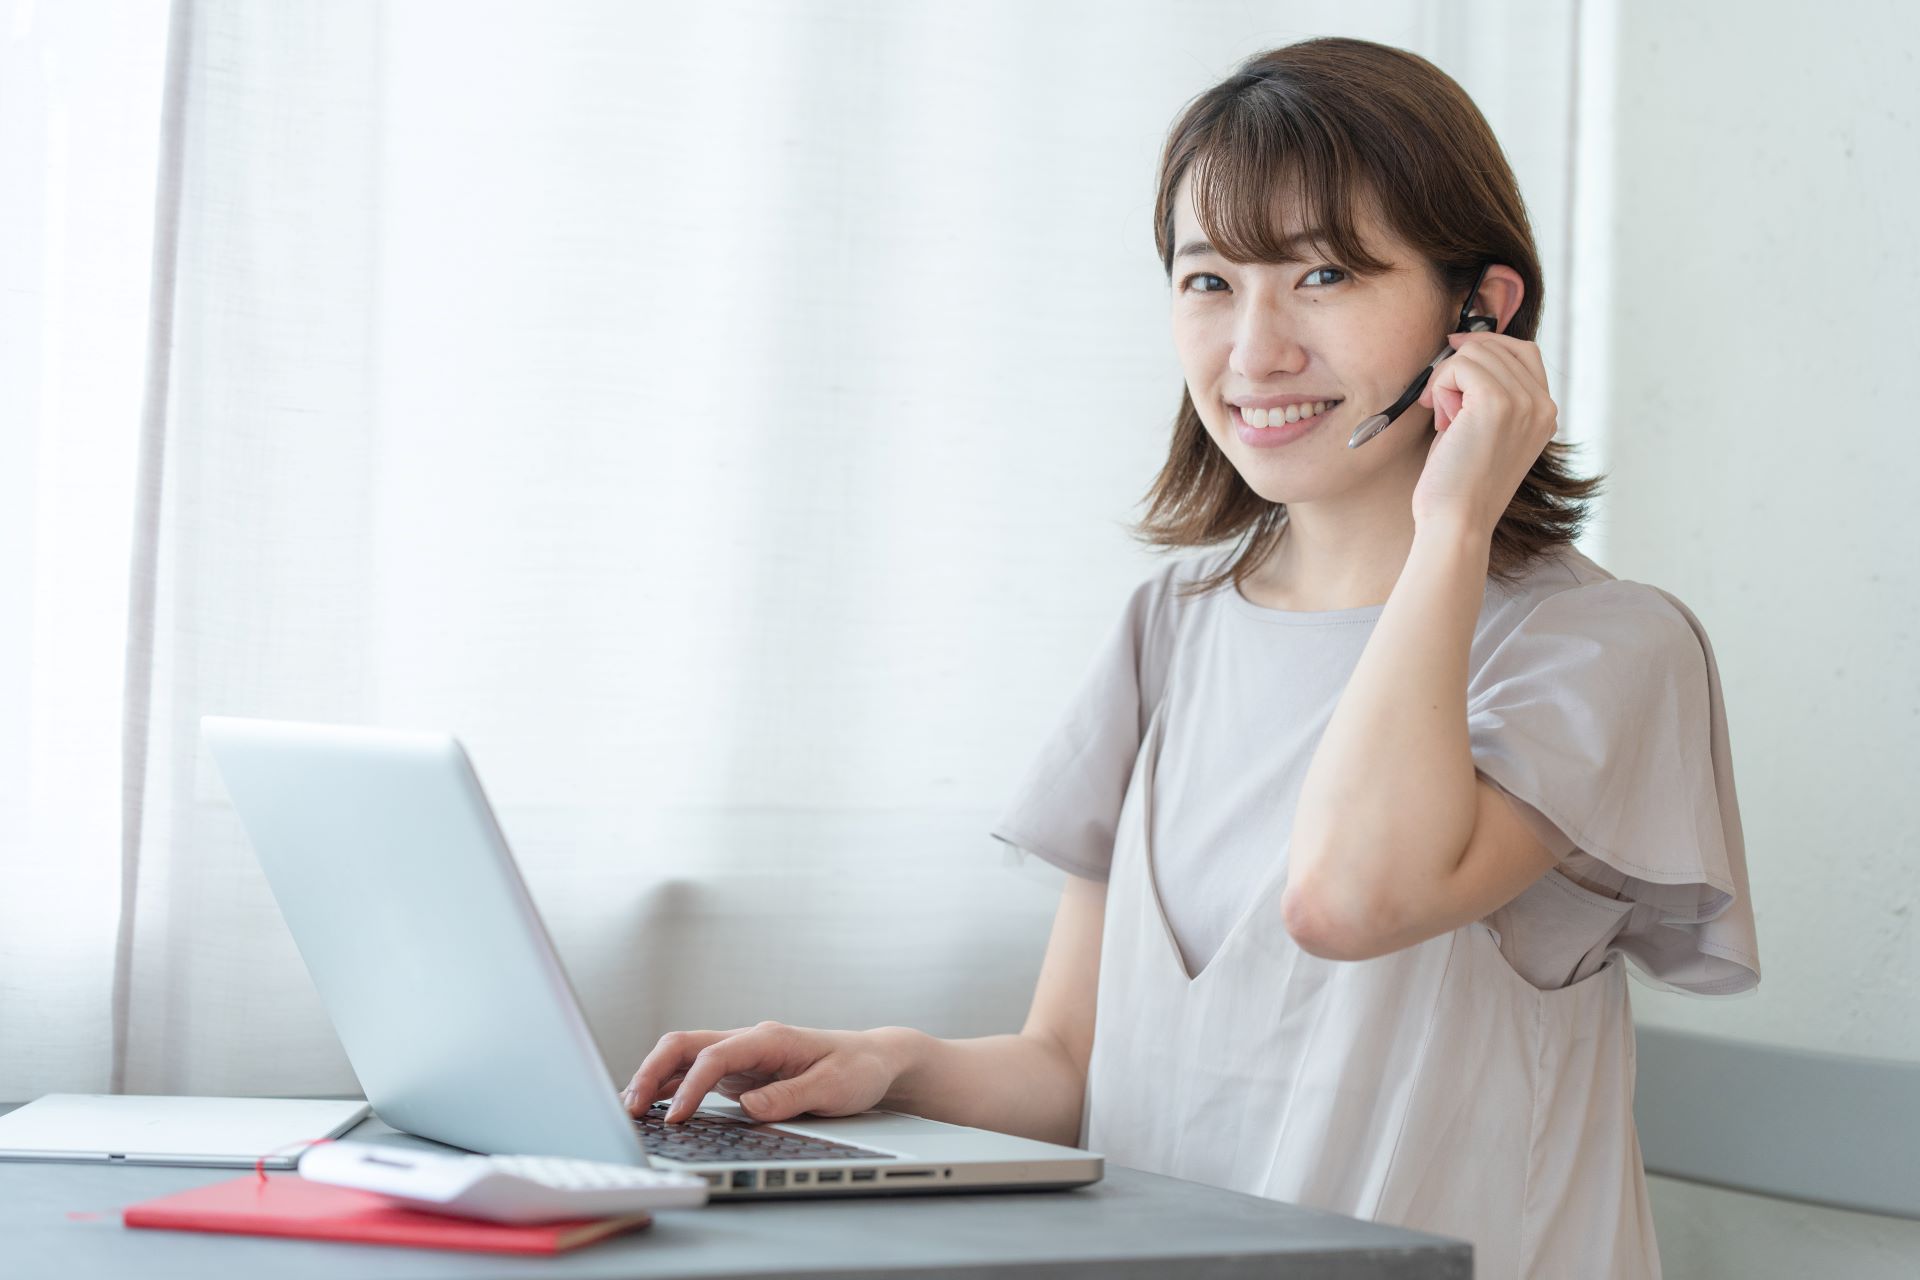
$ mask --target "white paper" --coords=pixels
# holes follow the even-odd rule
[[[265,1155],[267,1167],[292,1168],[304,1146],[316,1139],[337,1137],[371,1112],[362,1100],[79,1094],[48,1094],[0,1117],[0,1160],[108,1161],[176,1165],[249,1166]]]

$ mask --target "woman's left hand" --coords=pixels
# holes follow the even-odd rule
[[[1430,522],[1459,524],[1490,537],[1528,471],[1553,438],[1557,427],[1557,404],[1550,398],[1540,350],[1535,343],[1496,333],[1453,333],[1448,338],[1456,351],[1438,364],[1417,402],[1434,409],[1437,432],[1411,500],[1416,527]]]

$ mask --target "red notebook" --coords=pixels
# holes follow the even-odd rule
[[[608,1218],[533,1224],[500,1224],[409,1209],[373,1192],[304,1180],[296,1173],[260,1176],[252,1174],[142,1202],[123,1209],[124,1225],[133,1227],[269,1235],[478,1251],[555,1254],[653,1221],[649,1213]]]

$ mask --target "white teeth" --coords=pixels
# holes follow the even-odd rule
[[[1245,422],[1250,426],[1261,428],[1296,422],[1323,412],[1341,402],[1337,401],[1325,401],[1272,409],[1243,408],[1239,410]]]

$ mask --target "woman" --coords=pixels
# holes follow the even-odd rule
[[[1634,1042],[1622,956],[1660,988],[1721,995],[1754,987],[1759,969],[1720,690],[1711,647],[1694,614],[1664,590],[1614,578],[1570,545],[1598,482],[1568,473],[1535,334],[1543,294],[1537,256],[1516,182],[1486,122],[1455,82],[1418,56],[1361,40],[1323,38],[1261,54],[1187,107],[1163,152],[1155,225],[1186,389],[1141,535],[1159,546],[1217,548],[1170,564],[1140,584],[1089,676],[992,834],[1070,871],[1026,1026],[1019,1034],[946,1042],[903,1027],[851,1033],[780,1026],[668,1034],[645,1059],[625,1096],[632,1111],[672,1094],[668,1120],[681,1120],[715,1086],[763,1120],[885,1107],[1099,1150],[1117,1163],[1473,1241],[1479,1276],[1657,1276],[1659,1264],[1632,1112]],[[1404,398],[1409,404],[1378,433],[1356,428]],[[1417,400],[1402,393],[1443,350]]]

